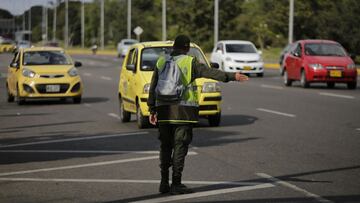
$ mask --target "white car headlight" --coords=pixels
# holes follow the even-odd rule
[[[355,69],[356,68],[355,64],[348,64],[347,67],[349,69]]]
[[[309,64],[309,67],[315,70],[319,69],[323,69],[323,66],[320,64]]]
[[[226,57],[225,60],[228,61],[232,61],[231,57]]]
[[[34,78],[36,74],[35,72],[29,69],[24,68],[22,71],[23,76],[31,78]]]
[[[219,84],[215,82],[206,82],[203,84],[202,91],[204,93],[208,93],[219,92],[221,91],[220,88]]]
[[[78,72],[76,68],[74,67],[72,68],[68,71],[68,74],[72,77],[78,76]]]
[[[148,83],[144,85],[143,90],[143,94],[148,94],[150,89],[150,83]]]

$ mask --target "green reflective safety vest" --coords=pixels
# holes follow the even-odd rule
[[[198,95],[195,83],[192,79],[192,65],[193,57],[186,55],[181,55],[177,56],[174,56],[174,60],[182,72],[181,76],[181,80],[185,88],[180,103],[177,104],[160,102],[161,101],[156,100],[156,104],[158,115],[158,121],[160,122],[183,123],[181,122],[189,123],[187,122],[194,123],[198,122]],[[165,66],[166,58],[163,56],[158,59],[156,66],[159,73]]]

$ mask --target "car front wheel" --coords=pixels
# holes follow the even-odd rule
[[[357,85],[357,82],[350,82],[348,83],[347,84],[347,88],[350,89],[356,89]]]
[[[125,110],[124,108],[124,104],[121,97],[120,99],[119,97],[120,116],[120,119],[123,123],[128,122],[130,121],[131,117],[131,113]]]
[[[137,124],[140,129],[141,129],[145,128],[149,126],[149,118],[147,116],[143,116],[143,113],[142,115],[140,107],[141,106],[137,105],[137,114],[136,112]]]
[[[209,115],[208,118],[209,125],[213,127],[219,126],[221,122],[221,113],[220,113],[213,115]]]
[[[291,86],[292,82],[288,77],[288,74],[286,70],[284,70],[283,73],[283,81],[285,86]]]
[[[13,102],[14,102],[14,97],[10,92],[7,86],[7,102],[10,102],[8,103]]]
[[[300,82],[302,87],[304,88],[308,88],[309,87],[309,83],[306,78],[306,75],[305,70],[302,70],[301,73],[301,77]]]
[[[79,96],[77,96],[73,98],[73,103],[78,104],[80,104],[82,99],[81,95]]]

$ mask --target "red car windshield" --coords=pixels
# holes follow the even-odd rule
[[[327,43],[309,43],[305,44],[305,53],[306,55],[315,56],[338,56],[342,57],[347,55],[347,54],[343,47],[337,44]]]

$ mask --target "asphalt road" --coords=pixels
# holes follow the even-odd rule
[[[298,82],[291,87],[284,87],[277,70],[266,70],[264,78],[251,77],[249,82],[243,83],[232,82],[221,85],[223,97],[222,110],[222,122],[220,127],[209,127],[205,119],[194,130],[194,137],[184,172],[184,183],[197,191],[191,194],[174,196],[158,194],[159,172],[157,129],[153,128],[141,130],[137,129],[135,121],[125,124],[121,123],[118,116],[117,92],[121,60],[108,56],[72,56],[83,63],[83,67],[79,68],[85,87],[82,104],[74,104],[70,101],[48,100],[32,101],[22,106],[6,102],[5,76],[11,55],[1,54],[0,62],[0,202],[135,202],[252,202],[256,203],[279,202],[360,202],[360,86],[355,90],[348,90],[345,85],[338,85],[333,89],[329,89],[324,85],[314,85],[308,89],[301,88]]]

